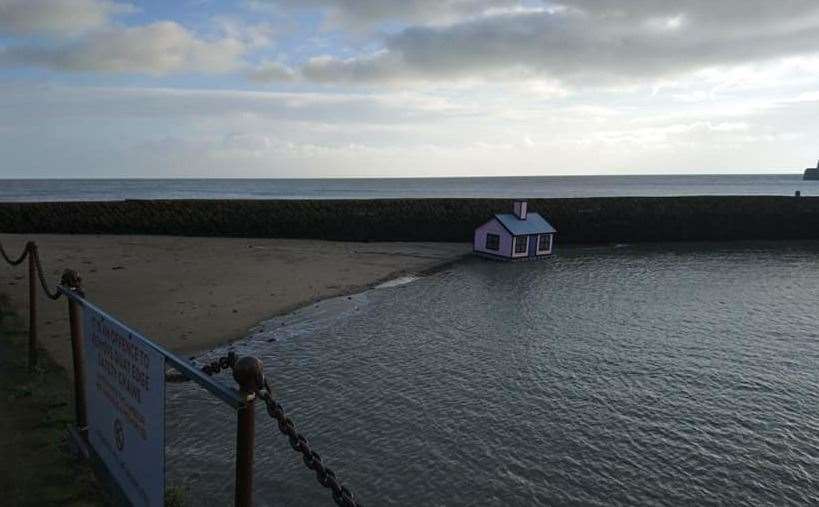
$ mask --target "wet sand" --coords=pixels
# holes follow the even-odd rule
[[[68,267],[80,272],[88,299],[137,330],[174,351],[189,355],[242,337],[259,322],[319,299],[354,292],[404,274],[421,273],[455,260],[470,252],[471,245],[462,243],[356,243],[307,240],[174,237],[170,236],[48,235],[0,234],[0,240],[11,256],[18,255],[27,240],[37,241],[48,281],[56,285],[63,270]],[[71,356],[65,300],[49,301],[39,289],[39,342],[55,360],[70,372]],[[27,264],[13,268],[0,261],[0,292],[8,295],[19,316],[27,318]]]

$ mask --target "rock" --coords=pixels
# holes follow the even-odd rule
[[[803,180],[819,180],[819,161],[816,168],[808,168],[804,170]]]

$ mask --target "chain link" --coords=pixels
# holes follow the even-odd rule
[[[0,242],[0,254],[10,265],[15,266],[20,264],[30,255],[32,255],[35,262],[37,274],[41,285],[48,298],[52,300],[57,300],[61,295],[61,293],[57,291],[51,291],[48,286],[44,273],[36,244],[33,242],[28,242],[18,259],[11,259]]]
[[[25,260],[29,253],[32,243],[27,243],[23,250],[18,259],[14,260],[9,256],[3,247],[2,243],[0,243],[0,255],[4,258],[6,262],[13,266],[19,265]]]
[[[322,486],[331,490],[333,499],[339,507],[358,507],[362,505],[356,501],[352,492],[346,487],[340,484],[333,470],[323,464],[322,458],[316,451],[312,450],[306,438],[297,431],[295,423],[286,414],[282,405],[273,399],[272,392],[267,380],[264,380],[264,389],[257,390],[256,394],[258,398],[264,401],[269,416],[277,421],[280,432],[288,437],[291,447],[297,452],[301,453],[306,467],[315,472],[317,480]]]
[[[212,376],[224,370],[233,368],[237,359],[235,352],[230,352],[225,356],[223,356],[201,367],[200,370],[208,376]],[[180,383],[189,381],[190,379],[181,373],[177,372],[165,372],[165,382]]]
[[[36,271],[37,271],[39,280],[42,287],[48,298],[52,300],[56,300],[60,298],[61,294],[59,291],[52,291],[50,290],[46,281],[40,258],[38,249],[35,244],[32,243],[31,250],[36,266]]]
[[[225,356],[223,356],[203,366],[201,369],[207,375],[211,376],[227,369],[233,369],[237,359],[235,352],[230,352]]]

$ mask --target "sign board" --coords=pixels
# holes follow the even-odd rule
[[[87,402],[88,440],[131,503],[136,506],[162,506],[164,501],[165,475],[164,468],[164,407],[165,399],[164,356],[144,338],[94,307],[86,304],[84,308],[84,348],[86,370],[85,387]]]

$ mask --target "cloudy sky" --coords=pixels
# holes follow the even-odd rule
[[[320,177],[799,172],[819,157],[819,2],[815,0],[299,0],[0,0],[0,177]]]

